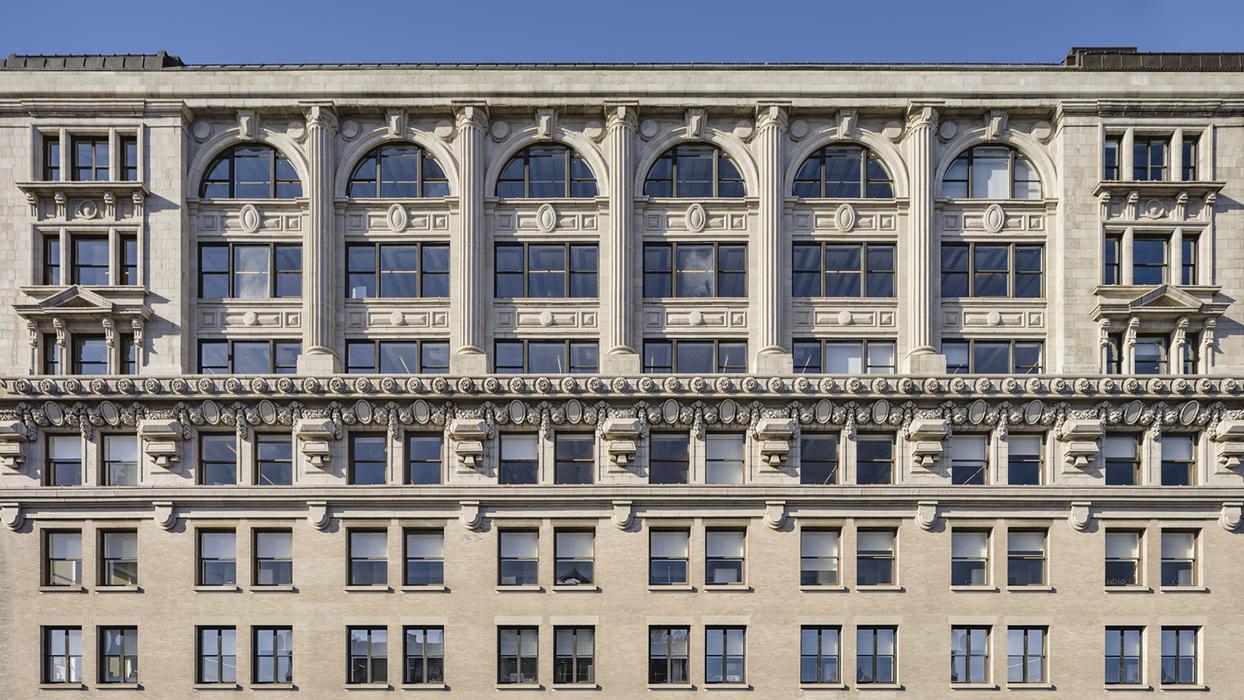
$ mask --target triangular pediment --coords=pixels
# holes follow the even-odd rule
[[[1191,294],[1170,285],[1161,285],[1135,298],[1128,302],[1128,308],[1135,310],[1168,311],[1181,311],[1189,313],[1195,313],[1201,311],[1203,304],[1202,300]]]
[[[81,311],[92,310],[110,314],[114,308],[113,302],[90,290],[74,285],[42,299],[33,306],[39,310],[48,311],[61,309]]]

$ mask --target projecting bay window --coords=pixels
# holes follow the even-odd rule
[[[599,366],[597,342],[580,340],[496,340],[494,346],[494,371],[499,374],[545,374],[596,373]]]
[[[441,340],[346,340],[346,372],[360,374],[447,374],[449,370],[449,342]]]
[[[447,298],[449,294],[449,246],[445,244],[408,243],[398,244],[347,244],[346,252],[347,278],[347,296],[353,299],[376,298]]]
[[[952,374],[1040,374],[1043,370],[1043,341],[958,339],[947,339],[942,341],[942,349],[947,361],[947,373]]]
[[[199,340],[199,373],[209,375],[236,374],[292,374],[296,372],[297,358],[301,351],[301,342],[294,340],[219,340]]]
[[[896,359],[895,342],[891,340],[849,339],[794,339],[793,344],[794,369],[797,373],[830,374],[893,374],[896,370]]]
[[[650,340],[644,340],[644,373],[680,373],[687,374],[740,373],[747,371],[747,341],[719,340]]]
[[[199,299],[249,299],[296,298],[302,296],[302,249],[300,244],[201,244],[199,248]]]
[[[941,294],[943,298],[977,297],[982,298],[1038,298],[1042,297],[1043,257],[1043,245],[965,243],[946,243],[941,246]]]
[[[988,437],[979,435],[960,435],[950,437],[950,473],[952,485],[985,485],[988,481]]]
[[[794,243],[792,250],[793,273],[792,282],[792,297],[890,298],[895,296],[895,245],[878,243],[840,244],[839,243]]]
[[[649,243],[644,245],[644,298],[708,297],[737,298],[746,296],[747,245],[743,244],[698,244],[684,243],[662,244]]]
[[[598,246],[594,244],[544,244],[500,244],[495,245],[495,297],[500,298],[596,298],[598,291]]]

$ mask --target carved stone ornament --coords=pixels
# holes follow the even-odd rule
[[[854,207],[849,203],[842,203],[835,212],[834,219],[836,227],[843,232],[850,232],[854,230],[856,224],[857,218]]]
[[[258,211],[254,205],[248,203],[243,206],[239,213],[239,224],[244,231],[248,233],[254,233],[259,230],[261,223],[261,217]]]
[[[331,442],[334,438],[336,433],[336,427],[332,420],[303,418],[297,421],[294,428],[294,434],[301,447],[300,451],[312,466],[321,469],[326,468],[331,460]]]
[[[611,521],[618,529],[625,530],[631,526],[635,519],[634,511],[632,502],[628,500],[616,500],[612,502]]]
[[[552,232],[556,228],[558,221],[558,216],[555,207],[549,203],[543,203],[537,211],[536,218],[537,227],[540,231],[546,233]]]
[[[1071,503],[1069,514],[1069,524],[1077,531],[1084,532],[1089,528],[1092,518],[1091,502],[1083,501],[1076,501]]]
[[[1220,525],[1226,530],[1230,532],[1235,532],[1239,528],[1244,517],[1244,503],[1240,502],[1224,502],[1222,505],[1219,518]]]
[[[1227,419],[1219,422],[1212,436],[1212,440],[1220,445],[1218,457],[1218,463],[1222,469],[1227,470],[1238,468],[1244,455],[1244,420],[1236,419]]]
[[[610,462],[620,468],[625,469],[634,459],[637,449],[638,440],[642,431],[642,423],[636,418],[609,417],[601,424],[601,434],[606,443],[606,449]]]
[[[691,232],[698,233],[703,231],[707,223],[707,216],[703,206],[698,202],[690,205],[687,210],[685,217],[686,227]]]
[[[656,136],[660,129],[659,125],[655,120],[647,119],[641,122],[639,126],[639,133],[644,140],[650,140]]]
[[[464,526],[473,531],[478,531],[484,526],[484,517],[479,501],[460,501],[459,505],[460,509],[460,513],[459,518]]]
[[[810,128],[806,120],[799,119],[790,122],[788,132],[793,141],[798,141],[804,138],[808,135]]]
[[[685,121],[685,135],[692,138],[702,138],[706,119],[706,111],[702,108],[690,108],[686,110]]]
[[[908,438],[912,445],[912,457],[913,465],[927,469],[932,468],[941,456],[944,450],[943,443],[948,433],[947,423],[945,419],[937,418],[920,417],[912,420],[907,430]]]
[[[389,227],[390,231],[397,233],[405,232],[409,223],[409,219],[406,208],[402,205],[398,203],[394,203],[389,208],[386,215],[386,220]]]
[[[1065,420],[1058,434],[1059,440],[1066,444],[1066,461],[1069,466],[1083,469],[1089,466],[1099,452],[1099,445],[1098,441],[1104,433],[1101,420],[1097,419],[1080,418]]]
[[[22,525],[24,521],[24,516],[20,503],[7,502],[5,503],[0,503],[0,518],[7,527],[12,530],[18,530]]]
[[[761,456],[765,463],[774,468],[778,468],[788,458],[792,443],[797,427],[795,420],[790,418],[761,418],[756,424],[753,430],[754,437],[759,441]]]
[[[456,418],[449,425],[449,436],[454,444],[453,453],[460,465],[469,469],[479,468],[484,454],[483,441],[488,437],[489,428],[486,422],[480,419]]]
[[[1004,228],[1006,221],[1006,214],[1001,205],[994,203],[985,210],[983,218],[983,224],[986,230],[991,233],[998,233]]]
[[[175,505],[170,501],[153,501],[153,518],[163,529],[171,531],[176,525],[178,518]]]
[[[205,141],[213,133],[213,125],[207,120],[200,119],[193,122],[191,126],[191,132],[194,138],[200,142]]]
[[[764,521],[770,529],[779,530],[786,522],[788,517],[787,515],[785,501],[776,500],[772,501],[766,501],[764,515]]]
[[[182,431],[180,423],[173,419],[145,419],[139,421],[137,425],[137,433],[141,441],[144,453],[153,460],[156,465],[162,468],[167,468],[180,460],[180,443],[182,439]]]
[[[919,501],[917,505],[915,516],[916,522],[924,531],[931,531],[937,524],[939,518],[938,501]]]
[[[24,462],[23,445],[26,441],[26,430],[22,422],[15,420],[0,422],[0,461],[4,466],[15,470],[20,469]]]
[[[307,520],[318,530],[323,531],[328,528],[332,520],[327,502],[320,500],[312,500],[307,502],[308,510]]]

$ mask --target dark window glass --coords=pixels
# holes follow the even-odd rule
[[[76,587],[82,585],[82,550],[81,533],[77,531],[45,531],[43,544],[45,563],[44,561],[43,585],[53,587]]]
[[[645,297],[653,298],[670,297],[746,297],[746,245],[691,244],[676,243],[672,244],[646,244],[644,255],[644,279]]]
[[[988,531],[968,531],[955,529],[952,533],[951,586],[985,586],[988,582],[988,545],[989,535]]]
[[[347,684],[356,684],[387,683],[387,670],[388,653],[387,636],[387,629],[383,627],[349,627],[348,632],[348,655]]]
[[[71,139],[73,147],[72,154],[72,165],[73,181],[109,181],[109,140],[107,136],[89,137],[75,137]]]
[[[839,627],[823,627],[805,626],[801,628],[800,647],[800,684],[838,684],[841,677],[840,660],[841,648]]]
[[[538,581],[538,532],[530,530],[501,530],[499,534],[499,586],[535,586]]]
[[[82,484],[82,447],[80,435],[48,435],[46,441],[46,469],[44,477],[48,486],[76,486]]]
[[[594,680],[594,627],[556,627],[554,631],[554,684],[591,684]]]
[[[594,533],[589,530],[556,530],[555,535],[554,550],[555,554],[554,583],[562,586],[571,585],[591,585],[594,579]]]
[[[598,262],[597,245],[547,244],[498,244],[495,249],[496,259],[495,293],[498,298],[588,298],[596,296]]]
[[[352,435],[350,439],[350,483],[357,485],[377,485],[386,483],[387,463],[387,435]]]
[[[800,439],[800,483],[807,485],[830,485],[838,483],[838,436],[826,435],[806,435]]]
[[[511,158],[502,169],[496,185],[496,196],[506,198],[533,198],[540,199],[563,198],[589,198],[597,196],[597,186],[590,169],[579,154],[563,145],[552,143],[531,145]]]
[[[448,372],[448,345],[446,341],[386,340],[349,340],[346,344],[346,372],[366,374],[441,374]]]
[[[405,567],[404,586],[438,586],[444,584],[444,533],[439,530],[408,530],[405,534]]]
[[[689,682],[689,627],[649,627],[649,666],[648,683],[654,685],[685,684]]]
[[[86,335],[72,335],[72,373],[78,375],[105,375],[109,373],[109,349],[104,336]]]
[[[895,682],[897,651],[896,640],[897,630],[893,627],[858,627],[856,637],[856,681],[857,685],[880,684],[890,684]]]
[[[438,684],[444,682],[444,629],[440,627],[404,627],[404,659],[403,682],[407,684]]]
[[[649,373],[737,373],[746,371],[746,342],[702,340],[647,340],[644,344],[644,372]]]
[[[406,454],[407,458],[407,483],[414,484],[437,484],[441,482],[443,436],[437,435],[412,435],[407,438]]]
[[[1167,254],[1168,241],[1164,238],[1156,238],[1136,237],[1133,242],[1132,260],[1133,284],[1138,285],[1157,285],[1164,284],[1167,279],[1167,267],[1168,263]]]
[[[793,191],[794,196],[809,198],[889,198],[893,196],[891,180],[880,160],[867,148],[851,145],[837,144],[824,147],[813,153],[801,166],[796,176]]]
[[[387,582],[387,534],[382,531],[354,530],[349,532],[349,586],[384,586]]]
[[[236,630],[232,627],[199,627],[197,637],[197,662],[196,684],[232,684],[237,683]]]
[[[589,484],[593,482],[595,439],[594,434],[558,433],[555,438],[555,484]]]
[[[121,165],[122,171],[120,179],[127,181],[138,181],[139,167],[138,142],[136,137],[123,137],[120,138],[121,158]]]
[[[895,555],[896,533],[892,530],[858,530],[857,535],[857,586],[891,585],[895,584]]]
[[[199,298],[249,298],[253,299],[301,297],[302,250],[300,244],[202,244],[199,249]]]
[[[293,683],[292,664],[292,656],[293,630],[288,627],[257,627],[254,631],[254,641],[252,682],[259,684],[282,683]]]
[[[85,236],[73,236],[71,240],[71,283],[87,286],[105,286],[109,284],[109,245],[107,237]]]
[[[1136,138],[1133,142],[1133,180],[1142,181],[1167,181],[1168,151],[1168,139],[1148,139]]]
[[[1134,586],[1140,584],[1141,542],[1141,533],[1133,531],[1107,531],[1105,537],[1105,586]]]
[[[1039,298],[1042,294],[1043,260],[1043,246],[1039,245],[965,244],[944,244],[941,248],[941,270],[942,274],[941,293],[944,298],[983,297]]]
[[[232,434],[204,434],[199,437],[200,444],[199,480],[202,485],[232,485],[236,483],[237,463],[236,437]]]
[[[301,345],[299,341],[243,341],[205,340],[199,342],[199,372],[203,374],[277,374],[294,373]]]
[[[99,630],[100,682],[106,684],[137,683],[139,679],[138,672],[138,631],[136,627],[106,627]]]
[[[598,348],[596,341],[551,341],[499,340],[494,343],[494,372],[499,373],[538,373],[543,374],[596,373],[599,367]]]
[[[1106,485],[1120,485],[1125,486],[1138,485],[1140,481],[1140,461],[1138,440],[1135,435],[1107,435],[1102,442],[1102,451],[1105,464],[1105,479]]]
[[[60,142],[58,137],[47,136],[43,136],[42,141],[42,168],[43,180],[48,181],[56,181],[60,180],[61,171],[60,166]]]
[[[209,586],[231,586],[236,584],[236,534],[232,531],[211,531],[201,530],[198,534],[199,574],[198,585]]]
[[[119,237],[120,247],[118,265],[118,284],[132,286],[141,284],[138,273],[138,263],[139,253],[137,237],[132,235],[123,235]]]
[[[1121,159],[1120,155],[1121,143],[1118,138],[1107,139],[1104,144],[1103,157],[1103,180],[1110,181],[1115,181],[1120,179],[1120,175]]]
[[[1197,643],[1198,627],[1163,627],[1161,633],[1161,684],[1166,685],[1194,685],[1198,683],[1197,657]]]
[[[1117,285],[1122,283],[1120,253],[1122,245],[1121,239],[1116,236],[1107,236],[1104,241],[1103,254],[1102,283],[1106,285]]]
[[[838,530],[817,530],[805,529],[800,532],[800,586],[825,586],[839,584],[839,554],[840,538]]]
[[[103,457],[102,484],[108,486],[130,486],[137,485],[139,481],[139,449],[137,437],[132,433],[127,435],[123,434],[105,435],[103,439],[102,451]]]
[[[684,530],[654,530],[650,532],[649,585],[684,585],[688,583],[689,531]]]
[[[1040,683],[1045,681],[1045,639],[1049,631],[1042,627],[1020,628],[1012,627],[1008,629],[1007,666],[1007,683]]]
[[[1187,486],[1193,484],[1196,464],[1195,453],[1196,444],[1193,437],[1185,435],[1171,435],[1162,437],[1160,441],[1161,449],[1161,482],[1163,486]]]
[[[199,197],[206,199],[281,199],[302,197],[302,191],[300,179],[289,160],[272,146],[251,143],[234,146],[217,155],[208,167],[200,186]]]
[[[705,684],[745,683],[745,649],[746,627],[705,627]]]
[[[983,144],[966,150],[956,157],[944,174],[941,185],[940,196],[952,198],[997,199],[1041,199],[1042,189],[1040,179],[1030,161],[1009,146],[994,144]]]
[[[689,439],[687,435],[654,434],[649,436],[649,482],[655,484],[687,484],[689,477]]]
[[[256,439],[255,449],[256,457],[256,468],[255,483],[262,486],[279,485],[293,485],[292,439],[287,436],[273,435],[259,435]]]
[[[61,265],[61,251],[59,235],[51,234],[43,237],[42,255],[43,265],[43,272],[42,283],[46,285],[58,285],[62,284]]]
[[[1008,485],[1037,485],[1041,484],[1042,460],[1042,440],[1041,436],[1011,434],[1007,439],[1008,455]]]
[[[650,169],[644,184],[644,196],[653,197],[698,198],[738,198],[746,195],[741,175],[732,160],[716,146],[709,144],[689,144],[676,146],[665,152]]]
[[[1161,536],[1161,578],[1160,582],[1163,587],[1190,587],[1197,585],[1196,566],[1197,533],[1193,531],[1162,531]]]
[[[745,530],[726,530],[708,529],[705,536],[705,585],[731,585],[742,584],[744,580]]]
[[[536,484],[538,480],[538,439],[537,435],[517,434],[505,434],[500,437],[499,483],[504,484]]]
[[[379,146],[368,152],[354,169],[348,182],[347,195],[352,198],[407,198],[448,196],[448,181],[440,165],[420,147],[407,143],[392,143]]]
[[[254,557],[255,561],[254,582],[258,586],[292,585],[292,537],[292,532],[288,530],[262,530],[256,532],[254,543],[255,550]]]
[[[1043,370],[1043,343],[1038,341],[942,340],[942,348],[947,360],[947,373],[952,374],[1038,374]]]
[[[863,485],[892,484],[893,460],[893,439],[887,436],[862,436],[857,440],[856,453],[856,483]]]
[[[500,627],[498,631],[497,683],[501,685],[520,684],[534,684],[538,682],[538,627]]]
[[[954,626],[951,631],[951,683],[985,684],[989,677],[989,627],[966,627]]]
[[[1182,152],[1181,181],[1196,181],[1198,178],[1197,160],[1198,162],[1198,139],[1184,134],[1181,148]]]
[[[1142,661],[1142,644],[1143,628],[1106,627],[1105,632],[1105,673],[1104,681],[1106,685],[1133,684],[1140,684],[1143,672]]]
[[[1007,577],[1009,586],[1040,586],[1045,584],[1045,551],[1046,533],[1042,531],[1011,530],[1007,533],[1008,543],[1008,570]]]
[[[352,298],[385,297],[389,298],[446,297],[448,293],[448,245],[412,244],[351,244],[347,246],[347,293]]]

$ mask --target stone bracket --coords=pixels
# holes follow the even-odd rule
[[[601,432],[606,444],[606,450],[611,464],[623,470],[634,460],[638,445],[638,440],[642,430],[642,426],[638,418],[609,417],[602,422]]]
[[[939,509],[938,502],[934,500],[918,501],[915,516],[917,524],[925,531],[930,531],[936,526],[939,519]]]
[[[327,529],[331,523],[332,518],[326,501],[317,500],[307,501],[308,511],[308,521],[317,529],[323,531]]]
[[[294,434],[300,445],[300,451],[314,467],[321,469],[325,469],[331,460],[331,442],[335,437],[336,432],[334,423],[327,419],[300,419],[295,425]]]
[[[1059,440],[1066,444],[1066,462],[1068,466],[1082,469],[1088,467],[1099,451],[1099,440],[1104,433],[1101,421],[1097,419],[1071,419],[1065,421],[1058,435]]]
[[[760,451],[762,459],[771,467],[778,468],[787,460],[791,449],[791,445],[797,428],[795,421],[789,418],[762,418],[757,423],[753,431],[754,437],[760,441]]]
[[[464,526],[473,531],[480,531],[484,525],[484,520],[483,511],[478,501],[460,501],[460,520]]]
[[[612,502],[612,509],[611,520],[614,525],[621,530],[625,530],[634,522],[635,518],[633,503],[628,500],[616,500]]]
[[[0,423],[0,463],[7,467],[15,470],[20,468],[24,462],[23,445],[26,441],[26,433],[24,425],[19,421],[7,421]]]
[[[1085,501],[1073,501],[1070,505],[1068,520],[1073,529],[1082,532],[1087,531],[1092,521],[1092,506],[1091,502]]]
[[[453,445],[453,452],[460,466],[470,469],[476,469],[481,465],[484,453],[484,446],[483,442],[487,437],[489,432],[487,423],[481,419],[456,418],[449,424],[448,433]]]
[[[909,425],[907,432],[908,439],[912,442],[912,460],[914,466],[931,469],[942,455],[944,451],[944,441],[948,433],[947,420],[940,418],[914,418]]]
[[[1221,508],[1219,520],[1220,525],[1226,530],[1230,532],[1236,531],[1244,520],[1244,502],[1224,502]]]
[[[24,521],[24,515],[21,505],[15,502],[0,503],[0,518],[7,527],[12,530],[18,530],[22,525]]]
[[[1244,420],[1223,420],[1218,423],[1211,440],[1220,444],[1218,459],[1219,473],[1225,473],[1240,466],[1244,455]]]
[[[771,529],[778,530],[787,522],[788,517],[785,501],[777,500],[770,500],[765,503],[764,521]]]
[[[144,453],[153,460],[156,465],[162,468],[168,468],[180,460],[180,443],[182,439],[182,431],[179,423],[175,420],[144,419],[139,421],[137,427],[137,433],[141,441]]]
[[[155,501],[152,503],[153,509],[153,518],[163,529],[171,531],[176,526],[178,519],[176,507],[172,501]]]

